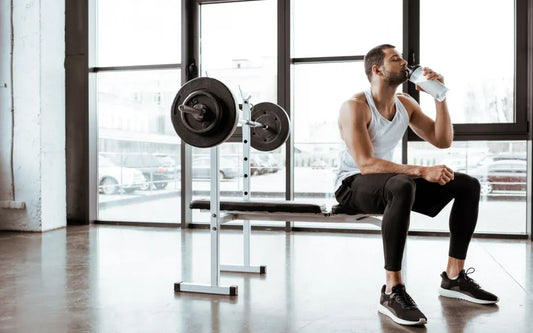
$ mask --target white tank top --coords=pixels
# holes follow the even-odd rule
[[[374,156],[381,159],[392,161],[393,156],[393,152],[396,146],[401,140],[408,126],[409,120],[409,116],[406,109],[396,96],[395,99],[396,112],[392,120],[385,119],[379,112],[376,107],[370,90],[364,92],[371,111],[371,120],[368,126],[368,130],[373,148]],[[339,166],[335,183],[335,189],[338,189],[344,179],[350,176],[361,172],[345,145],[344,148],[340,153],[339,158]]]

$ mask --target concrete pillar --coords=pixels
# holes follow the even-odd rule
[[[0,208],[0,230],[44,231],[66,226],[65,121],[65,6],[64,2],[49,0],[0,0],[0,85],[7,82],[7,87],[0,89],[0,201],[24,201],[27,207],[22,210]],[[11,81],[11,14],[13,14],[13,73]],[[14,111],[14,128],[12,133],[11,109],[13,105]],[[13,171],[11,167],[11,148],[12,138],[13,142]],[[14,194],[12,188],[11,173],[14,174]]]

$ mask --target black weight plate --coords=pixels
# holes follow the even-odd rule
[[[222,120],[221,115],[220,106],[217,98],[210,93],[204,90],[196,90],[186,97],[182,104],[193,107],[201,105],[200,109],[205,110],[205,114],[200,117],[191,113],[181,112],[181,121],[186,128],[192,133],[205,135],[214,131]]]
[[[221,82],[212,78],[203,77],[193,79],[184,84],[177,93],[171,108],[171,119],[175,130],[179,137],[188,144],[197,147],[203,148],[212,147],[222,143],[228,139],[236,129],[238,121],[238,115],[235,100],[230,90]],[[192,131],[189,129],[193,123],[192,117],[185,117],[189,122],[187,127],[183,122],[182,114],[177,107],[184,103],[185,99],[192,94],[202,90],[210,94],[215,97],[220,108],[219,113],[220,120],[208,132],[196,131]]]
[[[253,106],[251,113],[251,120],[268,126],[268,128],[254,127],[251,128],[251,144],[253,148],[262,151],[271,151],[276,149],[285,143],[290,133],[290,122],[287,113],[279,105],[268,102],[263,102]]]

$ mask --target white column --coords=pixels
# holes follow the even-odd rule
[[[0,201],[8,201],[13,199],[10,162],[11,148],[11,96],[13,97],[15,121],[14,134],[14,155],[13,166],[15,189],[15,201],[24,201],[27,207],[23,210],[0,209],[0,230],[44,231],[66,226],[65,124],[65,72],[64,68],[65,50],[65,2],[51,0],[31,1],[14,1],[13,16],[14,43],[13,48],[13,85],[11,85],[11,0],[0,0],[1,41],[0,54],[0,85],[4,82],[8,83],[8,88],[1,88],[0,115]]]

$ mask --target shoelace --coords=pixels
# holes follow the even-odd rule
[[[475,272],[475,268],[471,267],[465,271],[464,277],[465,281],[466,281],[471,284],[476,288],[481,288],[479,284],[476,283],[474,279],[470,278],[471,277],[467,276]]]
[[[400,289],[396,291],[395,296],[395,300],[403,307],[408,309],[412,309],[417,308],[417,306],[413,299],[408,295],[404,287]]]

